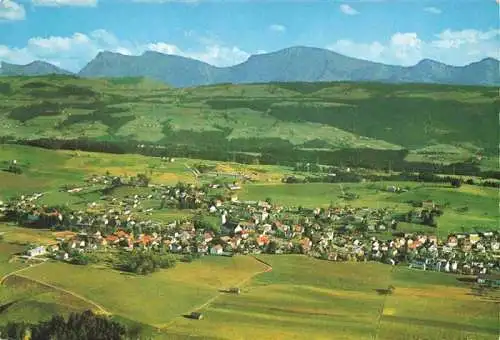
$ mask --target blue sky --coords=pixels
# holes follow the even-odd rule
[[[350,56],[391,64],[412,65],[425,57],[454,65],[462,65],[488,57],[499,58],[499,5],[497,0],[443,0],[439,1],[407,0],[368,0],[364,1],[302,0],[235,0],[231,1],[215,0],[0,0],[0,60],[14,63],[25,64],[37,59],[44,60],[73,71],[82,67],[100,51],[105,50],[134,55],[150,50],[196,58],[217,66],[227,66],[242,62],[252,54],[268,52],[291,46],[302,45],[326,48]]]

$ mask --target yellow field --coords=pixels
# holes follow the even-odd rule
[[[266,256],[265,260],[273,264],[273,271],[256,277],[251,285],[238,296],[224,295],[205,308],[205,319],[201,321],[179,319],[170,327],[171,332],[182,335],[226,339],[375,339],[466,339],[494,339],[497,322],[498,307],[495,303],[470,295],[470,288],[459,284],[454,276],[437,273],[410,272],[405,268],[392,269],[392,267],[380,264],[348,263],[335,263],[315,260],[299,256]],[[377,294],[376,289],[386,288],[389,284],[395,285],[396,289],[391,296]],[[410,281],[402,279],[408,274]]]
[[[72,291],[99,304],[111,313],[149,325],[156,327],[161,327],[176,318],[195,309],[219,294],[218,290],[239,284],[265,268],[262,264],[249,257],[218,258],[207,257],[189,264],[181,263],[171,270],[164,270],[145,277],[125,274],[106,268],[88,266],[84,267],[69,265],[61,263],[49,263],[24,271],[23,275]]]

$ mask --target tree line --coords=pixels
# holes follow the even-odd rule
[[[119,340],[135,337],[137,337],[137,330],[129,330],[123,325],[107,317],[99,316],[89,310],[82,313],[71,313],[67,319],[59,315],[53,316],[50,320],[36,324],[32,324],[25,322],[10,322],[0,329],[0,338],[5,338],[9,340],[29,339],[34,340]]]
[[[500,179],[500,171],[482,171],[476,161],[472,159],[447,165],[425,162],[409,162],[405,159],[408,154],[409,150],[378,150],[366,148],[333,150],[305,150],[298,148],[288,141],[278,138],[259,139],[255,138],[226,140],[225,132],[189,132],[176,131],[157,144],[145,144],[135,140],[123,140],[111,137],[104,140],[81,138],[66,140],[50,138],[26,140],[0,139],[4,143],[12,143],[54,149],[79,150],[120,154],[129,153],[136,153],[148,156],[163,157],[180,157],[204,159],[219,161],[233,161],[245,164],[257,164],[282,165],[295,167],[297,163],[326,164],[343,167],[356,167],[389,171],[416,173],[434,173]]]

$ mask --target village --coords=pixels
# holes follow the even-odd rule
[[[500,249],[500,234],[496,231],[451,234],[445,239],[440,239],[433,233],[411,233],[398,231],[398,222],[410,220],[433,228],[433,218],[442,214],[442,210],[431,201],[419,202],[418,209],[406,214],[398,214],[389,208],[373,209],[344,206],[312,209],[278,206],[269,198],[259,201],[239,201],[237,193],[241,186],[236,182],[221,184],[205,184],[199,187],[182,183],[172,186],[150,184],[146,175],[140,175],[127,179],[109,175],[88,177],[85,186],[61,189],[69,194],[80,195],[97,191],[103,194],[98,201],[88,202],[76,209],[65,206],[49,207],[38,202],[43,199],[43,193],[22,196],[8,202],[0,202],[0,217],[6,221],[33,228],[48,228],[60,231],[60,236],[51,244],[32,245],[25,255],[26,258],[51,258],[71,262],[82,254],[116,251],[129,252],[135,250],[161,251],[192,259],[198,256],[231,256],[239,254],[304,254],[328,261],[376,261],[392,265],[406,265],[410,268],[473,275],[485,275],[499,269]],[[155,218],[154,212],[171,210],[195,212],[193,217],[174,219],[167,223]],[[122,187],[138,193],[114,195]]]

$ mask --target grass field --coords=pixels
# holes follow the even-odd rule
[[[172,325],[172,332],[188,335],[199,335],[224,339],[249,339],[253,338],[270,339],[417,339],[495,339],[497,332],[498,304],[469,295],[469,287],[459,283],[454,276],[432,273],[413,272],[405,268],[394,268],[379,264],[325,262],[301,256],[260,256],[273,266],[273,271],[255,277],[252,285],[245,289],[240,296],[223,296],[205,309],[206,318],[201,321],[181,319]],[[388,297],[377,294],[376,289],[385,289],[390,283],[396,287],[395,293]]]
[[[52,316],[95,307],[84,300],[57,289],[70,291],[101,306],[130,327],[141,327],[149,335],[159,339],[278,339],[425,339],[495,339],[499,305],[469,294],[471,288],[452,275],[413,271],[403,268],[371,263],[333,263],[300,256],[260,256],[273,267],[271,272],[260,274],[266,267],[251,257],[237,256],[232,258],[222,257],[206,257],[192,263],[180,263],[176,268],[158,272],[146,277],[122,274],[106,267],[94,266],[80,266],[51,262],[23,270],[22,276],[10,276],[0,288],[0,322],[26,320],[36,322]],[[73,207],[81,207],[99,198],[98,192],[76,196],[58,190],[63,184],[82,185],[84,178],[94,173],[103,174],[107,171],[120,175],[134,175],[152,170],[153,183],[175,183],[181,179],[194,184],[195,180],[189,168],[200,162],[217,166],[215,170],[224,173],[241,173],[253,176],[256,182],[244,184],[238,194],[239,200],[262,200],[269,197],[273,202],[287,206],[315,207],[342,204],[363,207],[390,207],[403,212],[411,209],[410,201],[431,199],[444,206],[444,215],[438,218],[438,229],[401,223],[400,229],[406,231],[420,230],[444,237],[450,232],[498,227],[498,189],[466,185],[454,190],[448,185],[405,182],[281,184],[279,179],[292,170],[286,167],[214,162],[179,158],[173,163],[166,163],[157,158],[126,154],[118,155],[68,151],[52,151],[28,147],[1,145],[0,158],[4,160],[17,159],[25,170],[23,176],[0,172],[0,200],[23,193],[46,192],[42,200],[45,204],[67,204]],[[27,229],[8,224],[0,224],[0,276],[26,267],[26,263],[9,261],[12,255],[23,250],[28,243],[49,243],[56,237],[52,231]],[[154,211],[152,219],[163,221],[189,216],[193,211],[168,210]],[[205,320],[199,321],[188,320],[181,315],[199,308],[205,313]],[[220,289],[240,285],[242,289],[241,296],[220,294]],[[386,288],[390,283],[396,287],[395,293],[388,297],[377,294],[376,289]],[[399,194],[386,192],[385,188],[393,184],[408,188],[408,192]],[[359,194],[358,200],[346,201],[339,197],[343,191]],[[119,197],[132,194],[128,188],[120,188],[112,194]],[[56,289],[29,280],[31,279],[53,285]]]
[[[93,174],[105,174],[108,170],[111,174],[132,176],[142,172],[151,176],[153,183],[174,184],[181,180],[190,183],[200,183],[211,181],[209,177],[196,179],[189,168],[201,163],[215,166],[215,170],[222,174],[240,173],[252,177],[256,182],[243,185],[243,189],[237,193],[240,200],[263,200],[270,197],[273,202],[287,206],[326,207],[331,204],[338,205],[348,204],[352,206],[377,208],[390,207],[405,213],[411,209],[409,202],[430,199],[445,207],[444,215],[439,218],[437,230],[433,228],[423,228],[430,233],[436,232],[440,236],[445,237],[451,232],[455,232],[497,228],[500,215],[498,208],[498,189],[479,186],[464,185],[456,190],[445,184],[406,182],[375,182],[332,184],[322,183],[294,184],[284,184],[280,181],[283,176],[291,173],[291,169],[286,167],[263,165],[245,165],[228,162],[217,162],[192,159],[176,159],[174,163],[164,162],[159,158],[127,154],[120,155],[101,153],[66,151],[55,151],[23,146],[0,145],[0,159],[5,160],[17,159],[25,170],[21,176],[0,171],[0,200],[17,195],[37,192],[46,192],[41,203],[52,205],[64,203],[81,209],[86,203],[98,200],[100,196],[98,192],[82,195],[75,195],[59,191],[61,186],[67,184],[77,186],[82,185],[84,179]],[[152,219],[166,221],[190,216],[193,212],[171,209],[154,211]],[[409,192],[398,194],[390,193],[385,190],[390,184],[408,188]],[[347,201],[340,197],[342,191],[355,193],[359,195],[358,199]],[[120,189],[112,194],[118,196],[127,194],[126,189]],[[420,226],[404,226],[410,231]]]
[[[22,272],[25,276],[46,282],[74,292],[98,303],[113,314],[155,327],[161,327],[173,319],[191,311],[218,294],[219,289],[228,288],[241,282],[264,269],[262,264],[249,257],[220,258],[206,257],[198,261],[188,264],[181,263],[171,270],[162,271],[146,277],[122,274],[116,271],[99,267],[81,267],[58,263],[48,263]]]
[[[21,321],[30,322],[37,322],[47,320],[53,315],[57,314],[65,316],[72,312],[77,312],[95,308],[93,306],[83,301],[68,294],[18,276],[10,276],[4,282],[0,292],[1,299],[3,308],[0,306],[0,325],[10,321],[17,322]]]
[[[33,282],[28,279],[38,280],[75,293],[97,303],[113,314],[114,318],[135,327],[140,324],[148,335],[156,339],[300,339],[307,337],[317,339],[475,339],[494,340],[497,334],[500,293],[489,299],[471,294],[471,285],[458,280],[458,276],[441,273],[415,271],[402,267],[393,267],[376,263],[337,263],[318,260],[298,255],[271,256],[262,254],[259,258],[272,266],[272,271],[263,273],[267,267],[248,256],[224,257],[206,257],[189,264],[180,264],[174,269],[159,272],[147,277],[128,276],[106,268],[76,266],[59,263],[46,263],[23,271],[22,277],[12,276],[0,288],[0,295],[7,306],[0,313],[1,322],[21,320],[38,321],[48,319],[50,315],[93,308],[89,304],[70,295]],[[181,315],[195,310],[201,311],[206,316],[200,321],[188,320]],[[219,293],[219,289],[227,288],[238,285],[242,290],[240,295]],[[389,285],[395,286],[394,294],[388,296],[377,293],[377,289],[385,289]]]
[[[306,337],[319,339],[374,339],[495,339],[499,304],[470,295],[470,287],[458,281],[456,276],[439,273],[416,271],[374,263],[336,263],[316,260],[302,256],[273,256],[263,255],[258,257],[272,266],[273,271],[252,276],[265,270],[265,266],[250,257],[206,257],[189,264],[182,263],[173,269],[159,272],[147,277],[121,274],[111,269],[95,266],[82,267],[60,263],[47,263],[22,271],[23,277],[11,276],[0,289],[1,299],[7,307],[0,313],[1,322],[25,320],[34,322],[47,319],[52,315],[87,309],[93,306],[78,298],[30,281],[28,278],[44,282],[80,295],[100,305],[113,314],[114,318],[134,327],[141,326],[149,336],[160,339],[249,339],[257,337],[264,339],[302,339]],[[11,255],[22,250],[22,246],[0,242],[0,275],[22,268],[23,264],[7,261]],[[4,235],[6,241],[24,242],[52,237],[50,232],[14,228]],[[200,309],[206,315],[203,321],[195,321],[183,318],[181,314]],[[242,289],[242,295],[219,294],[218,290],[239,285]],[[396,288],[395,294],[387,297],[377,294],[375,290],[385,288],[392,283]],[[13,226],[3,226],[3,231]]]

